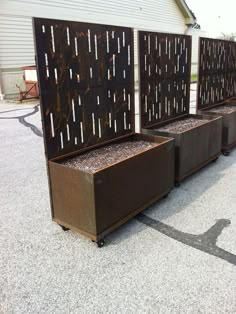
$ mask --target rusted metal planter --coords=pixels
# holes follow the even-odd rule
[[[141,132],[145,134],[170,137],[175,139],[175,177],[176,185],[185,178],[215,159],[221,154],[222,117],[211,116],[193,115],[189,113],[190,97],[191,57],[191,37],[185,35],[149,32],[139,31],[140,96],[141,128]],[[202,119],[207,119],[206,123],[188,129],[180,133],[158,130],[162,127],[185,118]]]
[[[235,99],[236,93],[236,86],[235,82],[236,78],[236,65],[235,61],[236,49],[236,43],[230,41],[208,38],[199,38],[199,54],[198,85],[197,108],[197,113],[202,114],[216,116],[223,116],[222,141],[222,153],[225,155],[229,155],[230,149],[236,146],[236,111],[226,113],[222,112],[212,112],[211,109],[226,105],[235,106],[236,110],[236,103]]]
[[[158,131],[158,126],[147,129],[142,129],[143,134],[149,134],[161,136],[171,137],[175,139],[175,180],[177,185],[185,178],[198,170],[212,161],[216,160],[221,153],[221,145],[222,123],[222,118],[213,116],[195,115],[190,114],[184,117],[188,117],[200,119],[207,119],[208,122],[180,133],[166,132]],[[164,124],[165,126],[168,122]]]
[[[61,164],[63,158],[57,161],[49,160],[49,170],[51,187],[52,207],[53,220],[59,224],[73,230],[81,233],[98,242],[103,239],[105,235],[109,233],[150,205],[167,194],[172,189],[174,182],[174,140],[165,138],[141,135],[136,134],[128,138],[128,140],[140,139],[158,143],[159,145],[154,147],[149,150],[134,156],[116,164],[114,164],[93,174],[82,171],[77,169],[73,169]]]
[[[34,18],[35,45],[37,54],[37,67],[40,89],[41,108],[50,193],[52,217],[64,230],[68,228],[81,233],[93,240],[101,247],[104,243],[104,236],[124,223],[157,200],[169,193],[174,184],[174,139],[134,134],[134,83],[133,44],[133,29],[113,26]],[[64,161],[100,147],[131,140],[143,140],[158,144],[149,149],[101,169],[93,173],[65,166]]]
[[[217,113],[205,110],[198,110],[199,114],[202,114],[216,116],[220,116],[223,118],[222,139],[222,152],[225,156],[229,155],[231,149],[236,146],[236,111],[229,113]],[[236,109],[236,103],[235,105],[235,111]],[[233,105],[232,103],[229,104]]]

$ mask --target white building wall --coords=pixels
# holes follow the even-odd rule
[[[192,58],[191,73],[193,74],[197,74],[198,72],[198,67],[199,49],[199,38],[202,37],[208,37],[208,33],[206,31],[195,29],[188,29],[188,30],[187,34],[192,36]]]
[[[3,83],[3,87],[5,94],[17,92],[14,80],[9,73],[14,73],[15,80],[19,81],[21,78],[16,78],[17,74],[22,76],[21,67],[35,64],[34,57],[34,49],[31,17],[40,17],[106,24],[131,27],[135,28],[135,49],[137,46],[137,29],[177,33],[184,33],[186,29],[185,20],[175,1],[176,0],[82,0],[8,0],[1,1],[0,16],[0,72],[2,72]],[[137,55],[135,55],[135,63],[137,66]],[[137,69],[135,77],[137,81]]]

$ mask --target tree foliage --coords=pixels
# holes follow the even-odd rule
[[[220,39],[232,41],[236,41],[236,33],[227,34],[223,33],[222,34],[219,38]]]

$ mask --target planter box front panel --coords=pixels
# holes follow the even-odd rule
[[[135,156],[95,174],[95,195],[97,211],[96,217],[97,221],[98,233],[102,232],[107,228],[128,216],[133,212],[135,213],[138,209],[143,209],[168,193],[173,188],[174,180],[174,141],[165,139],[164,142],[158,146]],[[152,141],[159,142],[158,137],[152,137]],[[143,138],[140,134],[137,138]]]
[[[52,204],[53,208],[52,213],[54,221],[60,221],[62,225],[73,226],[89,234],[96,234],[96,213],[95,206],[94,183],[94,179],[93,175],[79,170],[75,170],[55,162],[49,161],[49,169],[51,185]]]

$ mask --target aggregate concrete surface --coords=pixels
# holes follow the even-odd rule
[[[167,198],[160,201],[106,237],[106,245],[101,249],[85,237],[70,231],[65,232],[56,224],[51,221],[46,169],[39,108],[32,104],[22,105],[0,104],[0,220],[0,245],[1,249],[0,262],[0,313],[166,313],[236,313],[236,149],[227,157],[221,156],[216,163],[212,163],[183,182],[180,187],[173,190]]]

